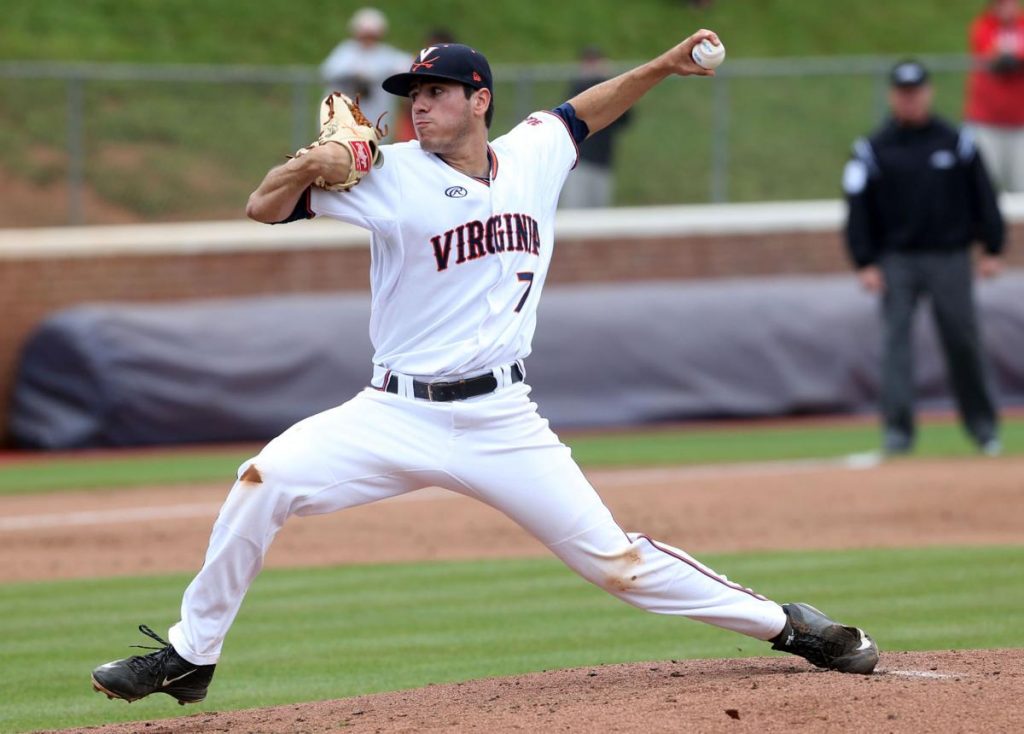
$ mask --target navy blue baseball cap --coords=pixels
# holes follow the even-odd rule
[[[439,79],[453,81],[468,85],[475,89],[486,88],[493,92],[493,83],[491,70],[487,59],[480,53],[471,47],[461,44],[441,44],[421,49],[408,72],[392,75],[383,81],[382,86],[385,91],[400,96],[408,96],[412,84],[427,79]]]
[[[899,88],[911,88],[920,86],[928,82],[929,77],[929,73],[926,67],[918,61],[911,59],[898,62],[890,71],[890,82],[891,86]]]

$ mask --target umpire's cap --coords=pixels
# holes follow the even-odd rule
[[[493,83],[491,70],[487,59],[480,53],[471,47],[461,44],[442,44],[421,49],[408,72],[396,74],[385,79],[382,85],[385,91],[400,96],[407,96],[413,83],[429,78],[449,80],[468,85],[475,89],[486,88],[493,92]]]
[[[928,69],[919,61],[912,59],[907,59],[896,64],[890,71],[890,86],[900,88],[911,88],[920,86],[928,82],[929,76]]]

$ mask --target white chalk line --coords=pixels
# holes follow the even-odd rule
[[[838,470],[865,470],[877,467],[883,462],[881,456],[872,452],[832,458],[770,461],[766,462],[749,462],[737,464],[707,464],[695,466],[604,470],[587,472],[588,477],[599,487],[627,486],[642,482],[664,482],[737,477],[784,476]]]
[[[929,679],[943,679],[962,678],[966,674],[954,673],[941,673],[933,671],[897,670],[876,671],[881,674],[909,677],[915,677]]]
[[[151,506],[105,510],[39,514],[0,518],[0,531],[11,530],[20,530],[122,523],[150,520],[191,518],[215,515],[220,508],[220,504],[208,503],[196,503],[161,506]]]
[[[104,510],[38,514],[7,517],[0,517],[0,531],[49,529],[61,527],[118,524],[149,520],[213,518],[219,511],[223,503],[198,503],[122,508]],[[441,488],[427,488],[380,501],[420,501],[452,498],[457,495]]]
[[[602,470],[588,472],[589,477],[598,489],[654,483],[735,477],[795,475],[830,470],[860,470],[877,466],[880,460],[864,459],[874,455],[853,455],[830,459],[816,459],[676,467]],[[207,518],[215,517],[222,503],[188,503],[183,504],[80,511],[0,517],[0,531],[33,530],[78,526],[118,524],[152,520]],[[460,495],[440,488],[426,488],[382,501],[421,501],[456,498]]]

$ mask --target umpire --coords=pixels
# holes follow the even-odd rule
[[[852,157],[844,169],[843,186],[848,206],[846,237],[849,253],[864,289],[881,295],[884,330],[881,405],[884,428],[884,449],[887,454],[910,453],[915,439],[913,367],[911,329],[916,305],[921,295],[928,295],[945,354],[949,377],[965,428],[984,453],[999,454],[998,419],[984,364],[972,288],[971,244],[980,240],[985,249],[978,266],[980,274],[989,278],[1001,272],[1004,228],[994,190],[969,132],[960,130],[932,113],[933,92],[926,67],[909,59],[896,65],[890,73],[889,104],[891,115],[875,133],[854,143]]]

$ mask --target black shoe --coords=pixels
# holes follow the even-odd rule
[[[914,444],[914,438],[910,435],[894,430],[888,430],[884,432],[883,445],[883,453],[889,457],[905,456],[909,455],[913,452]]]
[[[803,603],[781,605],[787,617],[786,625],[780,634],[771,640],[773,649],[791,653],[802,657],[818,667],[849,673],[870,674],[878,663],[878,649],[876,643],[860,629],[839,624],[811,606]]]
[[[997,457],[1002,454],[1003,448],[1001,441],[997,438],[993,437],[983,442],[979,443],[979,448],[982,454],[989,457]]]
[[[216,664],[198,665],[190,663],[177,654],[173,647],[145,625],[140,625],[138,630],[165,646],[161,648],[150,648],[143,646],[134,646],[158,651],[149,654],[113,661],[99,666],[92,671],[92,683],[95,691],[105,693],[110,699],[117,698],[131,702],[157,692],[168,694],[182,704],[199,702],[205,698]]]

